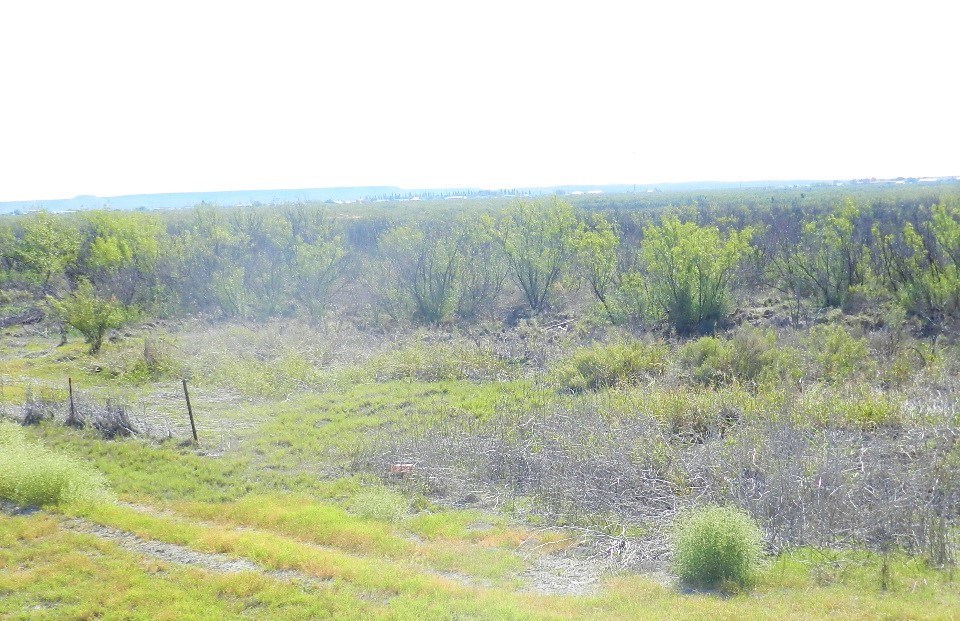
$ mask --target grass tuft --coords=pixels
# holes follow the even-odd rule
[[[360,518],[387,522],[397,522],[408,514],[410,507],[410,502],[405,496],[395,491],[384,488],[373,488],[359,492],[353,499],[350,506],[351,511]]]
[[[732,587],[747,587],[755,580],[762,556],[763,533],[750,517],[741,511],[729,507],[709,506],[693,511],[679,520],[674,537],[674,568],[682,581],[695,587],[720,588],[728,591]]]

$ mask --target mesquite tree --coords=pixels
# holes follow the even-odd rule
[[[508,261],[511,273],[532,311],[539,314],[547,308],[553,288],[565,273],[569,265],[573,252],[577,223],[573,208],[570,204],[559,199],[554,199],[548,202],[518,202],[507,209],[498,224],[497,235]]]
[[[662,225],[646,227],[640,253],[654,311],[667,318],[678,334],[704,333],[713,331],[727,311],[730,281],[736,269],[748,250],[752,230],[730,232],[725,238],[716,227],[702,227],[690,222],[681,222],[673,217],[664,219]]]

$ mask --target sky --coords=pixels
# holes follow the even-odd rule
[[[823,179],[960,175],[960,89],[955,34],[960,2],[932,1],[627,2],[585,1],[384,2],[192,1],[130,2],[32,0],[0,3],[0,201],[169,192],[379,185],[494,188],[564,184],[647,183],[702,180]]]

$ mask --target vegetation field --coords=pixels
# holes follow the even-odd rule
[[[831,187],[664,197],[638,195],[434,206],[353,211],[308,205],[139,213],[33,214],[0,219],[0,618],[21,619],[725,619],[954,619],[960,617],[960,587],[955,567],[960,545],[960,351],[955,337],[960,313],[960,189],[948,185],[841,191]],[[186,384],[199,442],[194,443],[183,390]]]

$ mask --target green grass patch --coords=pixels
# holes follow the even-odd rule
[[[346,496],[337,495],[338,504],[293,495],[277,496],[252,496],[233,503],[177,503],[170,506],[179,516],[217,523],[230,528],[240,527],[263,529],[302,541],[331,547],[351,553],[379,556],[400,561],[413,559],[435,569],[498,580],[507,578],[523,566],[513,550],[522,540],[536,538],[530,533],[509,527],[499,518],[479,512],[444,511],[422,512],[406,516],[411,503],[402,495],[387,488],[353,488]],[[356,508],[368,509],[371,502],[377,503],[372,512],[360,513]],[[385,502],[389,505],[386,510],[380,505]]]
[[[91,502],[108,502],[112,499],[105,478],[93,468],[75,458],[54,452],[40,444],[28,441],[21,428],[12,423],[0,421],[0,498],[7,500],[22,506],[48,506],[68,503]]]
[[[376,487],[361,491],[353,497],[349,505],[350,511],[361,518],[383,522],[396,522],[408,515],[411,507],[410,500],[404,495],[388,488]]]
[[[212,620],[231,619],[372,619],[385,617],[382,606],[364,598],[364,592],[349,585],[335,583],[307,590],[297,583],[248,572],[221,574],[186,568],[122,550],[110,542],[92,536],[59,530],[55,518],[35,514],[28,518],[0,518],[0,617],[7,619],[101,619],[166,620],[185,619]]]
[[[363,365],[353,370],[350,375],[354,380],[367,379],[383,382],[398,380],[414,380],[433,382],[455,380],[495,380],[508,378],[511,373],[511,365],[491,352],[472,343],[460,340],[429,342],[417,340],[391,350],[375,355]]]

